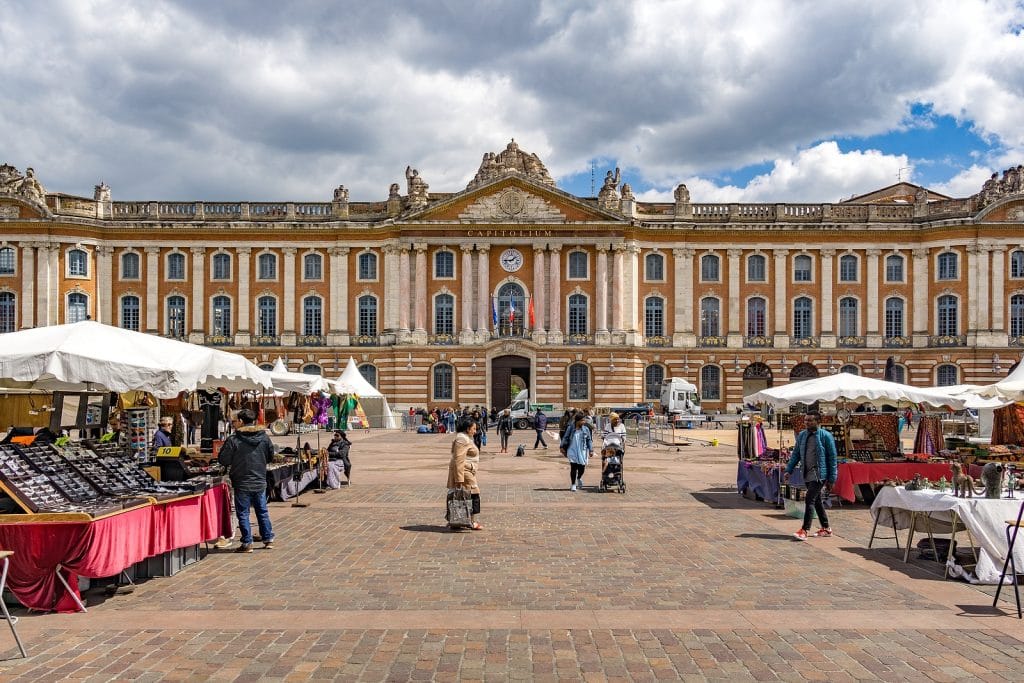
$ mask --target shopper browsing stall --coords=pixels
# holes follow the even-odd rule
[[[273,459],[274,447],[263,428],[255,424],[257,415],[250,409],[241,409],[233,421],[236,431],[226,439],[218,455],[218,462],[227,468],[234,492],[236,512],[241,533],[241,545],[235,552],[252,553],[253,538],[250,521],[250,508],[255,508],[261,539],[266,549],[273,548],[274,535],[267,505],[266,489],[267,485],[267,464]]]
[[[786,481],[798,464],[802,469],[806,490],[805,500],[806,504],[803,525],[794,535],[799,540],[806,540],[811,528],[812,512],[817,514],[821,527],[815,534],[816,537],[829,537],[833,535],[822,500],[822,492],[829,493],[837,478],[837,455],[835,442],[831,433],[819,427],[819,415],[811,413],[805,416],[805,429],[798,434],[793,450],[786,467]]]
[[[170,416],[160,417],[159,427],[154,436],[153,441],[153,447],[156,448],[168,447],[172,446],[171,434],[173,427],[173,420]]]

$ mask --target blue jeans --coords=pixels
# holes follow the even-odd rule
[[[255,508],[261,540],[265,543],[273,540],[274,536],[267,504],[266,491],[251,492],[234,490],[235,509],[242,537],[240,542],[247,545],[253,542],[252,532],[250,520],[250,507]]]

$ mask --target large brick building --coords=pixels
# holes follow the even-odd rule
[[[0,329],[6,331],[85,319],[231,348],[262,364],[283,355],[292,369],[336,375],[352,355],[366,374],[396,405],[507,404],[511,384],[527,385],[538,400],[558,404],[627,404],[655,397],[662,377],[684,377],[699,385],[707,408],[727,410],[752,389],[842,369],[880,378],[890,356],[903,380],[918,385],[989,382],[1005,375],[1024,339],[1024,200],[1020,166],[991,179],[975,196],[954,200],[905,182],[837,204],[693,204],[684,185],[677,188],[674,203],[642,203],[609,171],[598,197],[578,197],[559,190],[536,155],[525,153],[513,142],[499,154],[486,154],[474,179],[459,193],[433,193],[415,170],[406,169],[406,193],[395,183],[384,202],[351,202],[343,185],[323,203],[112,201],[109,187],[98,185],[93,199],[46,192],[32,171],[0,166]]]

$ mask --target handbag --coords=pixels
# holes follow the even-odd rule
[[[447,511],[446,518],[450,527],[457,528],[470,527],[472,524],[472,500],[470,492],[461,489],[448,494],[447,501]]]
[[[487,444],[487,434],[488,433],[484,432],[481,435],[481,445],[486,446]]]

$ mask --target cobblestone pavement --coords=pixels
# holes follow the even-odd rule
[[[929,680],[1019,680],[1024,658],[1024,625],[1005,611],[991,609],[991,596],[971,586],[942,579],[938,564],[902,561],[891,539],[866,549],[871,520],[864,506],[845,506],[832,512],[837,538],[798,543],[789,536],[799,523],[784,512],[736,495],[733,449],[690,446],[633,449],[627,457],[628,493],[569,492],[565,461],[551,451],[528,451],[524,459],[484,452],[481,468],[484,532],[448,533],[442,525],[444,481],[450,438],[396,433],[356,434],[354,485],[322,495],[303,495],[308,509],[273,503],[276,549],[245,555],[217,551],[173,577],[143,581],[132,594],[106,598],[100,589],[89,592],[89,614],[25,615],[18,626],[32,657],[20,660],[0,627],[0,677],[4,680],[318,680],[387,681],[426,680]],[[584,479],[597,483],[593,466]]]

